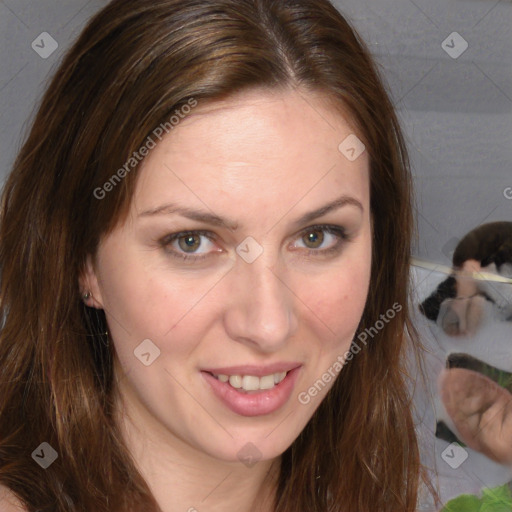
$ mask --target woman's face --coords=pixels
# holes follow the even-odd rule
[[[124,411],[147,439],[228,461],[270,459],[282,453],[300,433],[332,385],[344,354],[349,348],[365,306],[370,278],[372,233],[369,204],[369,161],[366,151],[357,157],[360,148],[354,146],[353,127],[320,97],[308,92],[271,92],[249,91],[221,103],[195,107],[148,155],[142,165],[128,220],[103,239],[82,280],[82,288],[93,293],[91,305],[104,309],[117,356],[115,370]]]

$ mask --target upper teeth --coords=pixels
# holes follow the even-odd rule
[[[230,376],[222,374],[216,375],[214,376],[222,382],[229,382],[232,387],[246,391],[254,391],[262,389],[270,389],[274,387],[274,385],[280,383],[286,376],[287,372],[280,372],[260,377],[249,375],[240,376],[242,375],[234,375]]]

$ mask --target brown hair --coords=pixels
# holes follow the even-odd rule
[[[410,246],[413,233],[412,188],[405,146],[395,113],[367,50],[349,24],[327,0],[113,0],[90,21],[64,59],[49,86],[3,192],[0,231],[1,304],[0,371],[0,480],[32,511],[73,512],[82,511],[109,512],[159,510],[146,483],[137,470],[113,420],[113,347],[104,345],[105,318],[102,310],[93,315],[82,303],[77,283],[88,254],[95,254],[100,240],[125,219],[138,175],[135,167],[109,192],[108,200],[99,200],[94,193],[138,150],[155,128],[192,99],[204,105],[249,88],[298,88],[325,93],[356,124],[370,155],[370,193],[374,235],[370,291],[358,332],[370,327],[395,303],[403,306],[356,357],[348,363],[302,433],[282,456],[274,512],[377,511],[412,512],[416,506],[420,464],[403,365],[406,331],[416,343],[418,337],[408,313]],[[45,440],[60,456],[46,471],[33,462],[31,452]]]

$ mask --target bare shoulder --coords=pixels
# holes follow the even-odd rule
[[[27,508],[21,504],[19,500],[10,489],[0,483],[0,510],[3,512],[27,512]]]

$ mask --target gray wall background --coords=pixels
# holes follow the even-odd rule
[[[360,32],[380,65],[402,122],[411,153],[417,200],[418,238],[415,243],[415,254],[419,257],[450,265],[452,252],[457,242],[466,232],[480,224],[496,220],[512,220],[512,2],[507,0],[336,0],[334,2]],[[9,171],[49,76],[54,72],[64,52],[80,32],[87,20],[109,2],[102,0],[0,0],[0,178],[2,182]]]

